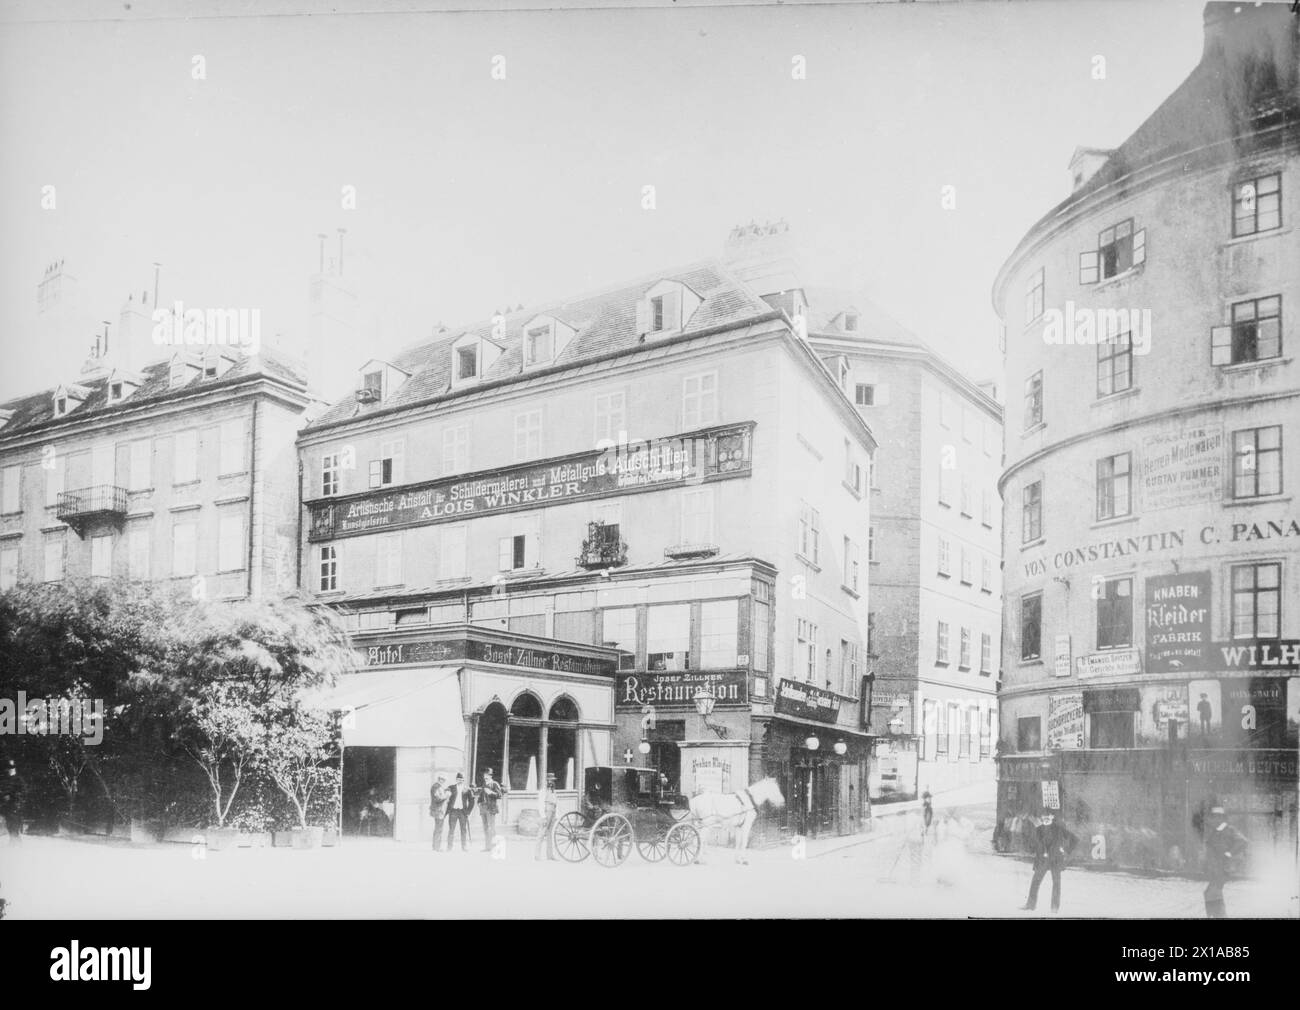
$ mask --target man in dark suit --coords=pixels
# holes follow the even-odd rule
[[[479,807],[484,833],[484,852],[491,852],[496,830],[496,820],[499,810],[499,804],[504,792],[503,787],[493,778],[493,769],[487,768],[484,773],[483,784],[478,790]]]
[[[1207,917],[1216,918],[1226,917],[1226,908],[1223,896],[1223,890],[1227,879],[1230,859],[1244,855],[1247,843],[1246,839],[1227,823],[1225,811],[1221,806],[1213,805],[1204,826],[1204,840],[1206,852],[1206,873],[1208,882],[1204,894]]]
[[[1077,843],[1077,838],[1061,824],[1057,823],[1053,812],[1049,810],[1041,815],[1040,822],[1034,831],[1034,857],[1033,874],[1028,899],[1022,910],[1035,910],[1040,885],[1045,875],[1050,871],[1052,878],[1051,912],[1058,912],[1060,907],[1061,874],[1067,859]]]
[[[469,819],[469,815],[474,806],[474,793],[465,783],[465,779],[463,773],[457,773],[455,780],[449,791],[447,806],[448,832],[447,837],[447,851],[452,851],[456,829],[459,824],[462,851],[468,851],[467,843]]]

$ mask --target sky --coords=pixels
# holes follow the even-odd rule
[[[1187,75],[1201,56],[1203,3],[1186,0],[972,0],[950,3],[723,6],[251,16],[245,3],[204,0],[188,8],[196,17],[167,16],[176,5],[79,2],[53,9],[20,0],[0,16],[0,401],[75,379],[100,320],[116,321],[127,292],[152,291],[158,261],[162,305],[259,309],[262,337],[300,347],[308,332],[308,277],[318,269],[318,233],[327,232],[331,260],[343,227],[344,280],[357,291],[363,324],[355,338],[312,349],[337,395],[364,361],[506,306],[539,304],[718,255],[733,225],[785,218],[799,244],[810,284],[857,288],[977,380],[1002,370],[990,290],[996,271],[1032,223],[1069,194],[1068,161],[1076,146],[1117,147]],[[45,333],[36,322],[36,284],[54,259],[73,275],[88,322]],[[307,10],[310,4],[268,0],[258,11]],[[356,207],[344,207],[344,187],[354,187]]]

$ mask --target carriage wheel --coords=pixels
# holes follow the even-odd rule
[[[591,852],[588,840],[588,821],[581,812],[572,811],[563,815],[556,823],[553,829],[553,842],[556,850],[563,860],[576,863],[585,860]]]
[[[643,833],[638,833],[636,840],[636,847],[642,858],[649,862],[658,862],[668,854],[666,834],[661,825],[656,824],[647,826],[647,830]]]
[[[590,850],[597,862],[606,867],[614,867],[620,865],[628,858],[634,844],[634,834],[632,826],[628,819],[621,814],[609,813],[599,818],[592,827],[589,839]]]
[[[702,848],[702,842],[699,832],[693,824],[680,821],[670,828],[665,838],[668,859],[676,865],[687,866],[697,862]]]

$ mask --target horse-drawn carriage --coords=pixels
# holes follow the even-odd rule
[[[702,838],[690,818],[689,805],[686,798],[669,790],[663,776],[656,769],[600,766],[584,769],[585,790],[581,810],[565,813],[554,826],[554,844],[561,858],[570,862],[581,862],[590,855],[603,866],[612,867],[623,864],[634,846],[645,861],[656,862],[666,858],[677,865],[688,866],[698,860],[702,847]]]

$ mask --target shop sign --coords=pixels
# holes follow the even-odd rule
[[[1267,783],[1293,785],[1297,780],[1297,755],[1286,751],[1213,750],[1190,752],[1188,760],[1190,770],[1194,776],[1214,779],[1216,785],[1226,785],[1234,780],[1243,785]]]
[[[801,717],[832,724],[837,721],[842,700],[841,696],[800,681],[781,679],[778,684],[775,706],[776,713]]]
[[[368,646],[354,650],[362,666],[371,667],[405,664],[434,663],[466,658],[465,640],[440,641],[422,641]]]
[[[1076,664],[1077,674],[1081,678],[1134,675],[1140,672],[1139,652],[1135,649],[1130,649],[1090,654],[1078,657]]]
[[[1197,504],[1217,500],[1222,492],[1223,425],[1199,424],[1150,434],[1143,439],[1139,468],[1140,489],[1145,512]]]
[[[529,464],[406,486],[399,490],[364,494],[310,503],[309,541],[319,541],[458,520],[573,501],[672,486],[699,480],[746,476],[752,472],[752,424],[741,424],[676,436],[626,443]]]
[[[639,709],[645,705],[652,705],[659,709],[694,709],[694,695],[699,688],[707,687],[714,693],[717,707],[743,707],[749,705],[748,674],[746,670],[722,671],[620,672],[616,675],[615,704],[616,709]]]
[[[1082,693],[1053,694],[1048,698],[1047,743],[1048,749],[1063,750],[1082,749],[1084,745],[1084,713]]]
[[[1210,572],[1189,572],[1149,577],[1145,581],[1146,668],[1148,672],[1165,672],[1200,669],[1204,666],[1210,631],[1209,618],[1211,603]]]
[[[1300,640],[1268,639],[1246,639],[1229,642],[1216,642],[1208,649],[1206,670],[1246,670],[1256,668],[1287,670],[1300,670]]]
[[[1000,761],[998,768],[998,777],[1000,781],[1038,782],[1042,780],[1042,775],[1053,766],[1052,762],[1036,758],[1005,758]]]
[[[1067,634],[1058,634],[1055,639],[1054,662],[1054,676],[1059,677],[1068,677],[1071,672],[1071,636]]]
[[[380,644],[354,649],[359,665],[373,667],[468,660],[547,671],[598,676],[608,676],[614,672],[614,661],[580,655],[561,650],[544,650],[463,638],[443,638],[388,644]]]
[[[1133,712],[1138,710],[1140,705],[1140,697],[1138,688],[1117,688],[1084,691],[1082,698],[1084,712],[1088,714],[1102,712]]]

